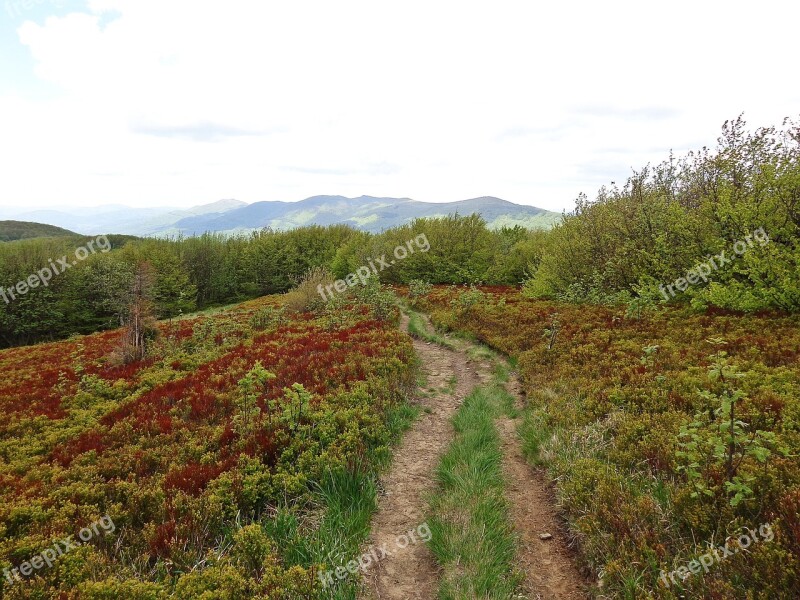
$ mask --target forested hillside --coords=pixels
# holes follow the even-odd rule
[[[25,239],[45,237],[77,236],[77,234],[68,230],[53,226],[39,223],[20,221],[6,220],[8,221],[0,221],[0,242],[5,242]]]
[[[537,260],[536,246],[543,233],[516,227],[490,231],[478,216],[417,220],[407,226],[375,235],[340,225],[307,227],[285,232],[264,231],[242,236],[205,235],[191,238],[168,240],[108,236],[110,252],[98,251],[53,276],[47,284],[7,302],[0,301],[0,345],[16,345],[119,326],[127,304],[125,300],[138,264],[149,263],[154,277],[152,298],[157,318],[167,318],[198,309],[286,291],[311,268],[323,267],[342,278],[367,262],[383,255],[390,256],[396,247],[424,231],[430,243],[430,252],[414,254],[380,273],[381,280],[398,284],[418,277],[436,283],[491,283],[518,284],[525,278],[527,266]],[[0,246],[0,284],[8,289],[63,256],[69,256],[69,264],[81,242],[45,239]]]
[[[21,212],[0,208],[0,216],[13,215],[16,220],[43,222],[64,227],[85,234],[97,234],[105,231],[142,236],[155,236],[159,237],[200,235],[204,233],[246,234],[265,228],[281,231],[312,225],[345,225],[364,231],[379,233],[389,228],[409,223],[415,219],[479,213],[491,229],[517,226],[547,229],[560,219],[561,214],[525,204],[519,204],[493,197],[482,197],[450,202],[421,202],[406,198],[362,196],[352,198],[343,196],[317,195],[297,201],[263,201],[248,203],[230,199],[183,209],[164,207],[137,208],[115,205],[107,205],[94,208],[78,207]]]

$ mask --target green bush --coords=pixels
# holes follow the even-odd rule
[[[429,282],[418,279],[412,279],[409,283],[408,295],[410,299],[412,306],[416,306],[419,300],[428,296],[433,287]]]
[[[675,302],[693,302],[698,307],[711,304],[728,309],[752,312],[765,309],[800,310],[800,225],[796,215],[795,199],[800,192],[800,136],[797,124],[787,120],[782,129],[770,127],[748,132],[742,117],[725,123],[716,150],[704,150],[635,172],[622,187],[601,187],[594,202],[581,195],[572,214],[567,215],[544,239],[539,262],[524,285],[527,297],[602,304],[624,301],[617,293],[636,294],[642,280],[668,285],[686,276],[691,269],[723,251],[733,257],[735,245],[751,238],[746,250],[730,262],[711,270],[710,276],[675,296]],[[753,234],[760,230],[769,238],[767,243]]]

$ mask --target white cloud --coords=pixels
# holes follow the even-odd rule
[[[753,125],[774,124],[797,109],[792,59],[797,8],[780,2],[707,6],[683,1],[657,6],[638,2],[564,3],[542,7],[529,2],[309,2],[90,0],[88,11],[19,26],[19,40],[35,57],[35,75],[59,91],[48,99],[36,99],[22,83],[14,96],[0,97],[0,160],[5,167],[0,193],[5,204],[107,203],[192,205],[233,196],[246,201],[299,199],[317,193],[407,196],[422,200],[452,200],[489,194],[553,209],[569,208],[578,192],[593,193],[603,182],[622,181],[631,168],[665,158],[669,150],[713,143],[722,121],[744,111]]]

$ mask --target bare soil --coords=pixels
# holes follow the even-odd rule
[[[417,400],[426,411],[405,435],[393,454],[392,468],[381,481],[383,491],[378,510],[373,520],[370,543],[379,549],[383,544],[392,554],[384,558],[366,572],[364,579],[365,587],[361,597],[370,599],[425,600],[435,598],[438,586],[438,569],[434,557],[423,542],[413,543],[402,549],[397,544],[398,537],[418,528],[424,522],[427,496],[435,488],[435,469],[442,455],[454,436],[451,420],[461,403],[478,383],[474,366],[465,355],[419,340],[414,340],[414,346],[427,379],[427,387],[430,391],[420,390]],[[407,330],[407,318],[403,319],[403,327]],[[454,387],[451,382],[454,376],[457,380]]]
[[[532,600],[568,600],[586,598],[587,581],[578,569],[551,492],[544,474],[532,468],[524,458],[521,441],[516,432],[517,421],[504,416],[496,421],[503,445],[503,470],[506,482],[506,496],[511,506],[511,518],[518,536],[517,555],[518,566],[525,576],[525,586],[528,597]],[[522,408],[522,396],[516,376],[512,375],[507,386],[508,391],[515,397],[517,408]]]
[[[394,453],[392,467],[382,480],[383,493],[379,499],[379,508],[373,521],[370,544],[387,549],[390,553],[367,571],[361,596],[364,600],[428,600],[436,597],[439,572],[433,556],[422,542],[413,543],[402,549],[397,544],[398,537],[415,530],[424,522],[427,496],[435,490],[435,470],[440,458],[454,437],[451,419],[463,400],[477,386],[490,380],[492,363],[489,359],[471,359],[466,352],[472,345],[459,341],[457,352],[419,340],[413,342],[427,380],[428,391],[420,390],[417,401],[426,411],[407,433]],[[501,416],[496,422],[503,442],[503,468],[513,524],[519,537],[518,568],[525,578],[524,587],[528,599],[585,599],[586,581],[577,569],[545,478],[526,463],[516,431],[516,420]],[[508,386],[520,407],[523,401],[518,382],[513,377]],[[402,326],[407,331],[408,319],[404,317]],[[540,534],[551,534],[551,538],[542,540]]]

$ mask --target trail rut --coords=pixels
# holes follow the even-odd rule
[[[438,570],[433,556],[422,542],[413,543],[402,549],[397,547],[397,538],[419,527],[425,520],[426,495],[434,489],[436,464],[454,436],[451,419],[463,400],[479,382],[474,366],[464,354],[414,339],[414,348],[420,358],[430,392],[419,396],[418,401],[426,411],[405,435],[393,454],[393,463],[389,472],[382,480],[383,495],[379,500],[379,508],[373,520],[370,543],[377,547],[385,546],[392,554],[379,562],[365,574],[365,589],[361,598],[383,600],[428,600],[435,597],[438,583]],[[407,331],[408,319],[404,316],[403,326]],[[455,387],[450,383],[456,377]]]
[[[390,553],[365,573],[362,600],[429,600],[437,597],[438,569],[433,556],[422,542],[413,543],[402,549],[397,544],[398,537],[418,528],[425,520],[426,496],[435,489],[435,469],[441,456],[454,437],[451,419],[463,400],[477,386],[491,381],[492,360],[481,358],[471,359],[467,352],[473,345],[459,340],[455,351],[415,339],[414,346],[427,379],[427,391],[417,399],[426,412],[405,435],[393,455],[392,468],[382,480],[383,493],[379,499],[379,508],[373,520],[370,544],[388,549]],[[524,575],[524,596],[533,600],[586,599],[586,581],[576,567],[544,476],[530,467],[524,459],[514,420],[503,415],[495,421],[503,442],[503,468],[511,518],[519,540],[517,554],[519,571]],[[514,375],[506,386],[521,409],[523,400],[518,381]],[[407,332],[408,318],[404,315],[402,325]],[[539,534],[551,534],[551,538],[543,541]]]
[[[531,467],[524,458],[521,441],[516,432],[517,421],[504,415],[496,421],[503,445],[503,470],[506,482],[506,496],[511,506],[511,518],[519,539],[517,550],[518,566],[525,575],[525,586],[530,600],[578,600],[586,597],[586,581],[574,563],[574,553],[569,547],[567,538],[544,475]],[[514,397],[518,408],[522,408],[523,401],[519,383],[513,374],[506,387]],[[539,537],[549,535],[553,537],[546,539]]]

